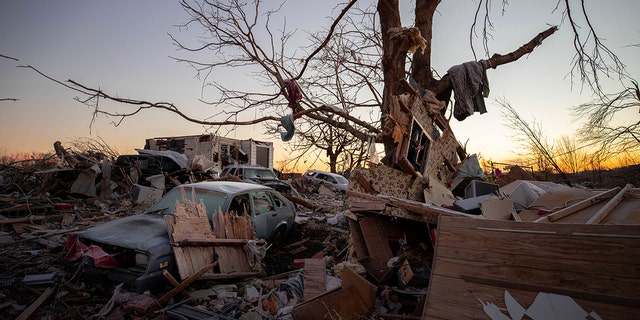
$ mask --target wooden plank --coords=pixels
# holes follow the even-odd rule
[[[533,282],[540,288],[545,288],[545,292],[558,293],[561,289],[566,292],[572,292],[581,296],[585,296],[595,292],[604,300],[605,297],[616,297],[622,300],[624,296],[629,299],[635,299],[640,306],[640,293],[636,288],[640,287],[640,279],[629,276],[623,277],[613,277],[609,275],[601,275],[584,273],[580,268],[578,272],[561,271],[546,269],[540,269],[529,266],[519,266],[462,259],[440,258],[440,264],[434,268],[434,272],[440,275],[454,277],[458,276],[490,279],[497,282],[502,281],[522,286],[529,285]],[[576,263],[580,264],[585,262],[574,262],[574,268]]]
[[[178,243],[184,239],[195,238],[212,238],[213,234],[206,213],[206,209],[202,203],[198,204],[187,199],[183,199],[183,203],[177,203],[174,212],[173,216],[165,215],[165,219],[169,234],[172,243]],[[211,247],[182,247],[174,246],[174,253],[178,269],[181,279],[186,279],[197,272],[202,268],[212,263],[214,258],[214,249]]]
[[[294,319],[309,319],[310,317],[316,319],[332,319],[355,320],[361,315],[367,314],[368,310],[360,297],[356,288],[353,286],[345,288],[329,293],[314,300],[295,306],[291,313]]]
[[[593,216],[585,223],[590,224],[597,224],[601,222],[623,199],[625,195],[629,190],[633,188],[633,185],[629,184],[625,184],[627,185],[619,192],[603,207]]]
[[[242,246],[247,244],[249,240],[245,239],[223,239],[213,238],[209,239],[203,238],[188,238],[176,242],[175,245],[180,246]]]
[[[350,287],[352,286],[356,288],[358,295],[362,300],[364,304],[367,308],[371,310],[374,308],[377,291],[378,287],[370,283],[365,279],[348,266],[345,266],[342,270],[341,275],[342,283],[342,287]]]
[[[443,230],[439,228],[438,237],[439,241],[464,243],[465,248],[488,252],[529,254],[541,257],[560,259],[571,257],[575,260],[620,263],[631,263],[640,261],[640,252],[639,237],[613,235],[609,236],[598,236],[588,233],[561,234],[537,232],[536,231],[528,232],[522,230],[514,232],[504,229],[492,229],[488,228],[480,229],[448,228]],[[533,238],[537,239],[534,245],[530,242]],[[640,226],[635,226],[636,230],[640,232]]]
[[[233,279],[238,279],[252,277],[257,276],[263,274],[260,272],[238,272],[234,273],[217,273],[209,274],[209,273],[204,275],[199,278],[201,280],[212,280]]]
[[[448,224],[450,228],[473,228],[512,231],[520,231],[532,233],[538,232],[560,234],[588,234],[599,235],[603,237],[608,236],[615,236],[622,237],[627,236],[636,237],[640,237],[640,226],[636,225],[596,225],[574,224],[550,224],[527,222],[518,223],[513,221],[500,221],[463,219],[453,216],[441,216],[441,220]]]
[[[322,294],[326,292],[326,264],[324,259],[304,259],[304,290],[303,294],[304,300],[311,300],[317,296]]]
[[[514,253],[505,252],[503,253],[492,251],[482,251],[466,248],[447,246],[438,246],[438,257],[445,259],[452,259],[476,261],[482,261],[488,264],[502,265],[506,267],[533,267],[540,270],[566,272],[575,272],[575,268],[576,260],[572,259],[572,255],[568,255],[563,259],[541,259],[535,255]],[[602,262],[590,261],[581,266],[580,270],[584,273],[596,275],[607,275],[619,277],[626,277],[637,273],[638,266],[630,264],[623,264],[615,262]],[[488,273],[492,270],[484,270]]]
[[[599,292],[588,292],[581,290],[574,290],[570,288],[543,285],[517,282],[481,277],[463,275],[461,278],[465,281],[474,283],[483,284],[509,289],[516,289],[537,292],[551,293],[559,295],[569,296],[575,299],[580,299],[605,303],[619,306],[632,307],[636,307],[640,306],[640,299],[636,298],[617,295],[613,295]]]
[[[252,271],[250,266],[248,265],[247,256],[243,248],[236,247],[217,246],[215,249],[215,253],[219,256],[221,260],[225,258],[225,261],[220,263],[220,272],[228,274],[249,272]]]
[[[359,221],[360,226],[369,256],[360,261],[371,275],[378,281],[383,281],[389,273],[389,269],[386,267],[386,263],[393,255],[383,229],[378,224],[378,218],[375,216],[367,216],[361,218]]]
[[[351,237],[353,240],[353,246],[357,257],[360,258],[369,256],[368,250],[366,246],[366,242],[359,224],[359,222],[349,218],[349,229],[351,232]]]
[[[640,269],[637,262],[640,258],[640,226],[544,224],[521,222],[478,220],[441,216],[438,225],[438,237],[428,295],[423,314],[423,319],[442,318],[469,319],[490,319],[483,309],[483,303],[493,303],[506,313],[505,292],[509,292],[523,308],[528,308],[537,296],[551,294],[569,297],[587,312],[595,311],[602,319],[634,319],[640,314]]]
[[[379,192],[369,183],[361,172],[357,171],[356,173],[355,171],[355,176],[356,180],[365,191],[366,192],[370,194],[378,194]]]
[[[218,264],[218,260],[212,263],[203,267],[199,270],[194,273],[189,277],[187,278],[177,286],[168,292],[158,300],[158,303],[163,304],[169,301],[172,297],[181,292],[192,283],[200,278],[200,277],[213,268]]]
[[[29,319],[36,310],[49,298],[54,291],[54,288],[47,288],[39,297],[36,301],[35,301],[16,318],[16,320],[25,320]]]
[[[180,284],[166,269],[164,270],[163,271],[163,276],[175,287],[181,286],[180,285]],[[185,297],[190,297],[190,295],[188,292],[184,292],[183,290],[183,295],[187,296]]]
[[[610,198],[614,196],[621,188],[619,187],[614,188],[596,195],[554,212],[538,219],[533,222],[555,221],[586,208],[597,203]]]
[[[467,214],[454,210],[436,206],[430,205],[423,202],[414,201],[410,200],[402,199],[384,195],[378,195],[378,197],[383,199],[389,204],[405,210],[421,214],[426,215],[437,217],[441,215],[460,216],[473,219],[484,219],[484,217],[480,215]]]
[[[378,223],[378,216],[367,216],[361,218],[359,221],[360,225],[366,244],[369,253],[371,257],[377,260],[386,261],[393,257],[388,241],[385,235],[384,231]]]

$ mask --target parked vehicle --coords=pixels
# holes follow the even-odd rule
[[[147,178],[158,176],[162,177],[168,174],[180,183],[184,183],[217,178],[217,173],[215,170],[197,171],[190,169],[190,161],[185,155],[174,151],[166,150],[160,151],[144,149],[135,149],[139,154],[132,154],[120,155],[116,160],[114,164],[113,175],[118,179],[123,179],[147,186],[150,184]],[[172,179],[166,179],[167,190],[173,188],[175,184]]]
[[[311,169],[306,171],[303,175],[303,178],[327,184],[334,187],[340,191],[346,192],[348,185],[348,180],[341,175],[334,173]]]
[[[290,184],[283,181],[281,181],[273,170],[269,168],[259,166],[243,165],[230,165],[223,168],[222,172],[220,174],[221,179],[227,176],[235,176],[245,181],[256,183],[268,186],[284,194],[291,194],[293,190]]]
[[[273,243],[279,242],[293,230],[295,222],[295,206],[278,192],[269,187],[250,183],[222,181],[189,183],[174,188],[145,213],[116,219],[93,227],[77,234],[77,242],[67,245],[67,261],[76,268],[84,268],[84,273],[91,278],[116,282],[124,282],[134,286],[140,291],[157,289],[164,284],[163,270],[175,271],[175,260],[166,227],[164,215],[173,214],[176,202],[182,200],[181,189],[184,189],[187,199],[192,199],[193,191],[198,202],[202,200],[207,210],[207,214],[210,222],[214,213],[220,211],[225,212],[234,211],[240,214],[246,213],[250,215],[258,238]],[[75,245],[96,246],[115,259],[116,266],[110,265],[103,269],[95,258],[91,263],[86,263],[86,259],[81,259],[69,248]],[[69,258],[74,258],[69,262]]]

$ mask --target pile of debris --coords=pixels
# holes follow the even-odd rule
[[[37,201],[8,195],[3,198],[4,213],[12,213],[2,223],[3,275],[0,291],[0,313],[12,318],[84,319],[89,318],[124,319],[463,319],[556,319],[634,319],[640,315],[640,270],[636,267],[640,257],[640,190],[630,184],[605,190],[571,187],[555,183],[530,180],[517,167],[492,181],[487,180],[474,155],[468,155],[456,139],[441,112],[444,106],[427,92],[422,95],[412,92],[396,97],[392,104],[390,129],[397,145],[381,162],[351,171],[347,192],[306,181],[292,181],[299,193],[286,196],[298,206],[298,231],[280,246],[256,245],[249,231],[251,223],[234,216],[216,216],[211,230],[208,223],[191,222],[187,227],[180,226],[181,217],[167,217],[167,227],[180,274],[179,279],[164,273],[168,284],[158,292],[132,292],[130,288],[86,282],[78,270],[63,270],[55,259],[63,254],[64,235],[120,214],[135,214],[141,193],[128,192],[130,203],[115,210],[107,204],[122,198],[116,180],[131,186],[146,181],[151,189],[160,180],[180,183],[178,173],[140,179],[139,170],[120,170],[121,178],[107,178],[110,166],[103,160],[99,176],[95,164],[75,173],[74,191],[85,190],[83,201]],[[193,202],[179,209],[204,219],[203,209]],[[225,275],[238,275],[230,279],[216,276],[225,267]],[[42,213],[34,216],[37,207]]]

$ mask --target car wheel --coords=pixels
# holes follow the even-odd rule
[[[277,248],[281,247],[285,244],[286,234],[286,226],[279,226],[273,234],[271,241],[273,247]]]

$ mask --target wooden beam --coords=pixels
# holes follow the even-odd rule
[[[511,214],[513,218],[514,221],[520,222],[522,221],[519,215],[516,211],[514,207],[511,212]]]
[[[163,271],[163,275],[174,287],[178,287],[180,284],[165,268]],[[184,294],[187,298],[188,297],[190,296],[188,292],[183,292],[183,296]]]
[[[40,296],[35,302],[34,302],[17,317],[16,320],[25,320],[29,319],[34,312],[49,298],[54,291],[54,288],[47,288]]]
[[[597,203],[612,197],[622,189],[619,187],[617,187],[604,192],[586,199],[557,211],[540,218],[534,221],[535,222],[551,221],[552,222],[558,220],[574,213],[581,210],[591,206]]]
[[[213,239],[197,238],[187,238],[174,243],[175,246],[242,246],[248,243],[249,240],[245,239],[225,239],[217,238]]]
[[[379,193],[366,179],[362,174],[361,172],[357,171],[355,175],[356,180],[365,190],[368,194],[374,194],[374,195]]]
[[[172,297],[181,292],[192,283],[201,277],[205,273],[216,266],[219,263],[216,261],[211,264],[205,266],[195,273],[188,278],[173,289],[160,298],[158,301],[161,304],[168,302]]]
[[[227,273],[221,273],[207,274],[200,277],[199,279],[204,280],[210,280],[231,279],[244,278],[256,276],[257,276],[263,273],[260,272],[231,272]]]
[[[623,200],[626,193],[633,188],[633,184],[626,184],[626,186],[619,192],[603,207],[586,222],[586,224],[598,224]]]

